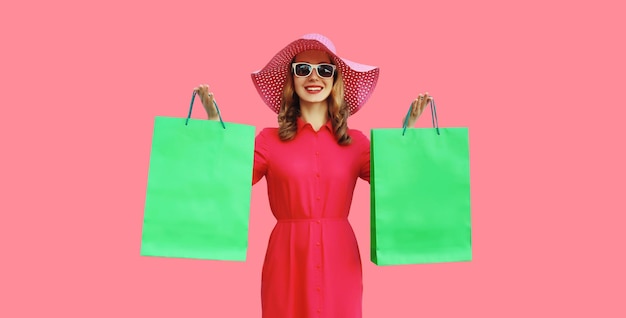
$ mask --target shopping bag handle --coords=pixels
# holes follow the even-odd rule
[[[435,128],[438,135],[440,135],[437,116],[436,111],[436,107],[434,99],[432,97],[429,103],[430,105],[433,128]],[[404,136],[405,133],[407,128],[408,122],[409,117],[411,112],[412,104],[411,104],[408,111],[406,116],[405,117],[403,125],[403,130],[402,135]]]
[[[193,91],[192,96],[189,110],[188,114],[185,124],[186,126],[191,116],[192,112],[193,105],[196,94],[196,93],[195,89],[194,92]],[[220,121],[221,124],[224,129],[226,128],[222,119],[217,103],[216,103],[214,99],[213,102],[216,108]]]

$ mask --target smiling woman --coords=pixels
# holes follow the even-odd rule
[[[264,128],[256,138],[255,145],[253,184],[266,177],[270,205],[277,222],[271,234],[262,272],[262,317],[267,318],[289,318],[327,317],[362,318],[362,271],[360,254],[356,238],[348,219],[353,194],[357,179],[370,180],[370,142],[361,131],[348,128],[347,119],[366,103],[377,83],[379,71],[377,67],[356,63],[336,55],[334,46],[328,38],[318,34],[309,34],[291,43],[276,54],[264,68],[252,74],[253,82],[261,97],[270,109],[277,113],[279,128]],[[196,88],[210,119],[218,119],[217,112],[207,85],[201,85]],[[409,122],[413,124],[429,100],[428,94],[414,100]]]
[[[336,71],[336,66],[332,64],[330,57],[326,52],[319,50],[308,50],[295,55],[292,65],[292,72],[288,73],[284,84],[282,101],[278,119],[280,124],[279,135],[282,140],[291,140],[295,135],[297,129],[296,120],[301,117],[316,131],[330,119],[336,128],[334,132],[340,145],[350,143],[350,137],[346,134],[349,111],[343,95],[344,87],[340,71]]]
[[[318,107],[327,107],[325,100],[330,94],[333,83],[334,65],[330,64],[330,59],[326,53],[322,51],[307,51],[297,54],[293,63],[294,73],[293,83],[296,93],[300,98],[300,108],[308,109]]]

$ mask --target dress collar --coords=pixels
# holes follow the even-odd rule
[[[312,126],[308,123],[304,121],[301,117],[297,117],[297,129],[300,130],[304,128],[304,127],[308,125],[312,130]],[[329,119],[320,129],[320,130],[324,128],[325,126],[332,134],[333,130],[331,120]]]

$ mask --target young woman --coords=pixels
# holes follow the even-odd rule
[[[379,68],[352,62],[335,54],[335,48],[329,39],[319,34],[308,34],[286,46],[262,69],[251,74],[253,81],[264,102],[278,114],[278,128],[265,128],[256,136],[253,178],[253,184],[266,177],[270,207],[277,222],[271,234],[262,272],[262,312],[264,318],[288,318],[327,317],[353,318],[362,317],[362,275],[361,260],[355,235],[347,219],[356,182],[359,177],[369,182],[370,172],[370,142],[362,132],[347,127],[347,119],[364,105],[375,87],[379,72]],[[211,120],[219,119],[212,96],[206,84],[195,88]],[[414,100],[408,124],[412,127],[430,98],[427,93]]]

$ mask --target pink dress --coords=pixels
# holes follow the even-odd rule
[[[348,130],[353,142],[347,146],[341,146],[336,142],[330,121],[316,132],[310,125],[298,118],[298,131],[294,140],[283,142],[278,138],[278,128],[266,128],[256,137],[253,184],[266,176],[270,207],[277,221],[270,237],[262,273],[262,318],[303,318],[314,317],[337,318],[360,318],[362,314],[362,272],[360,255],[355,235],[347,219],[356,182],[359,177],[369,182],[370,170],[370,143],[366,136],[358,130]]]

